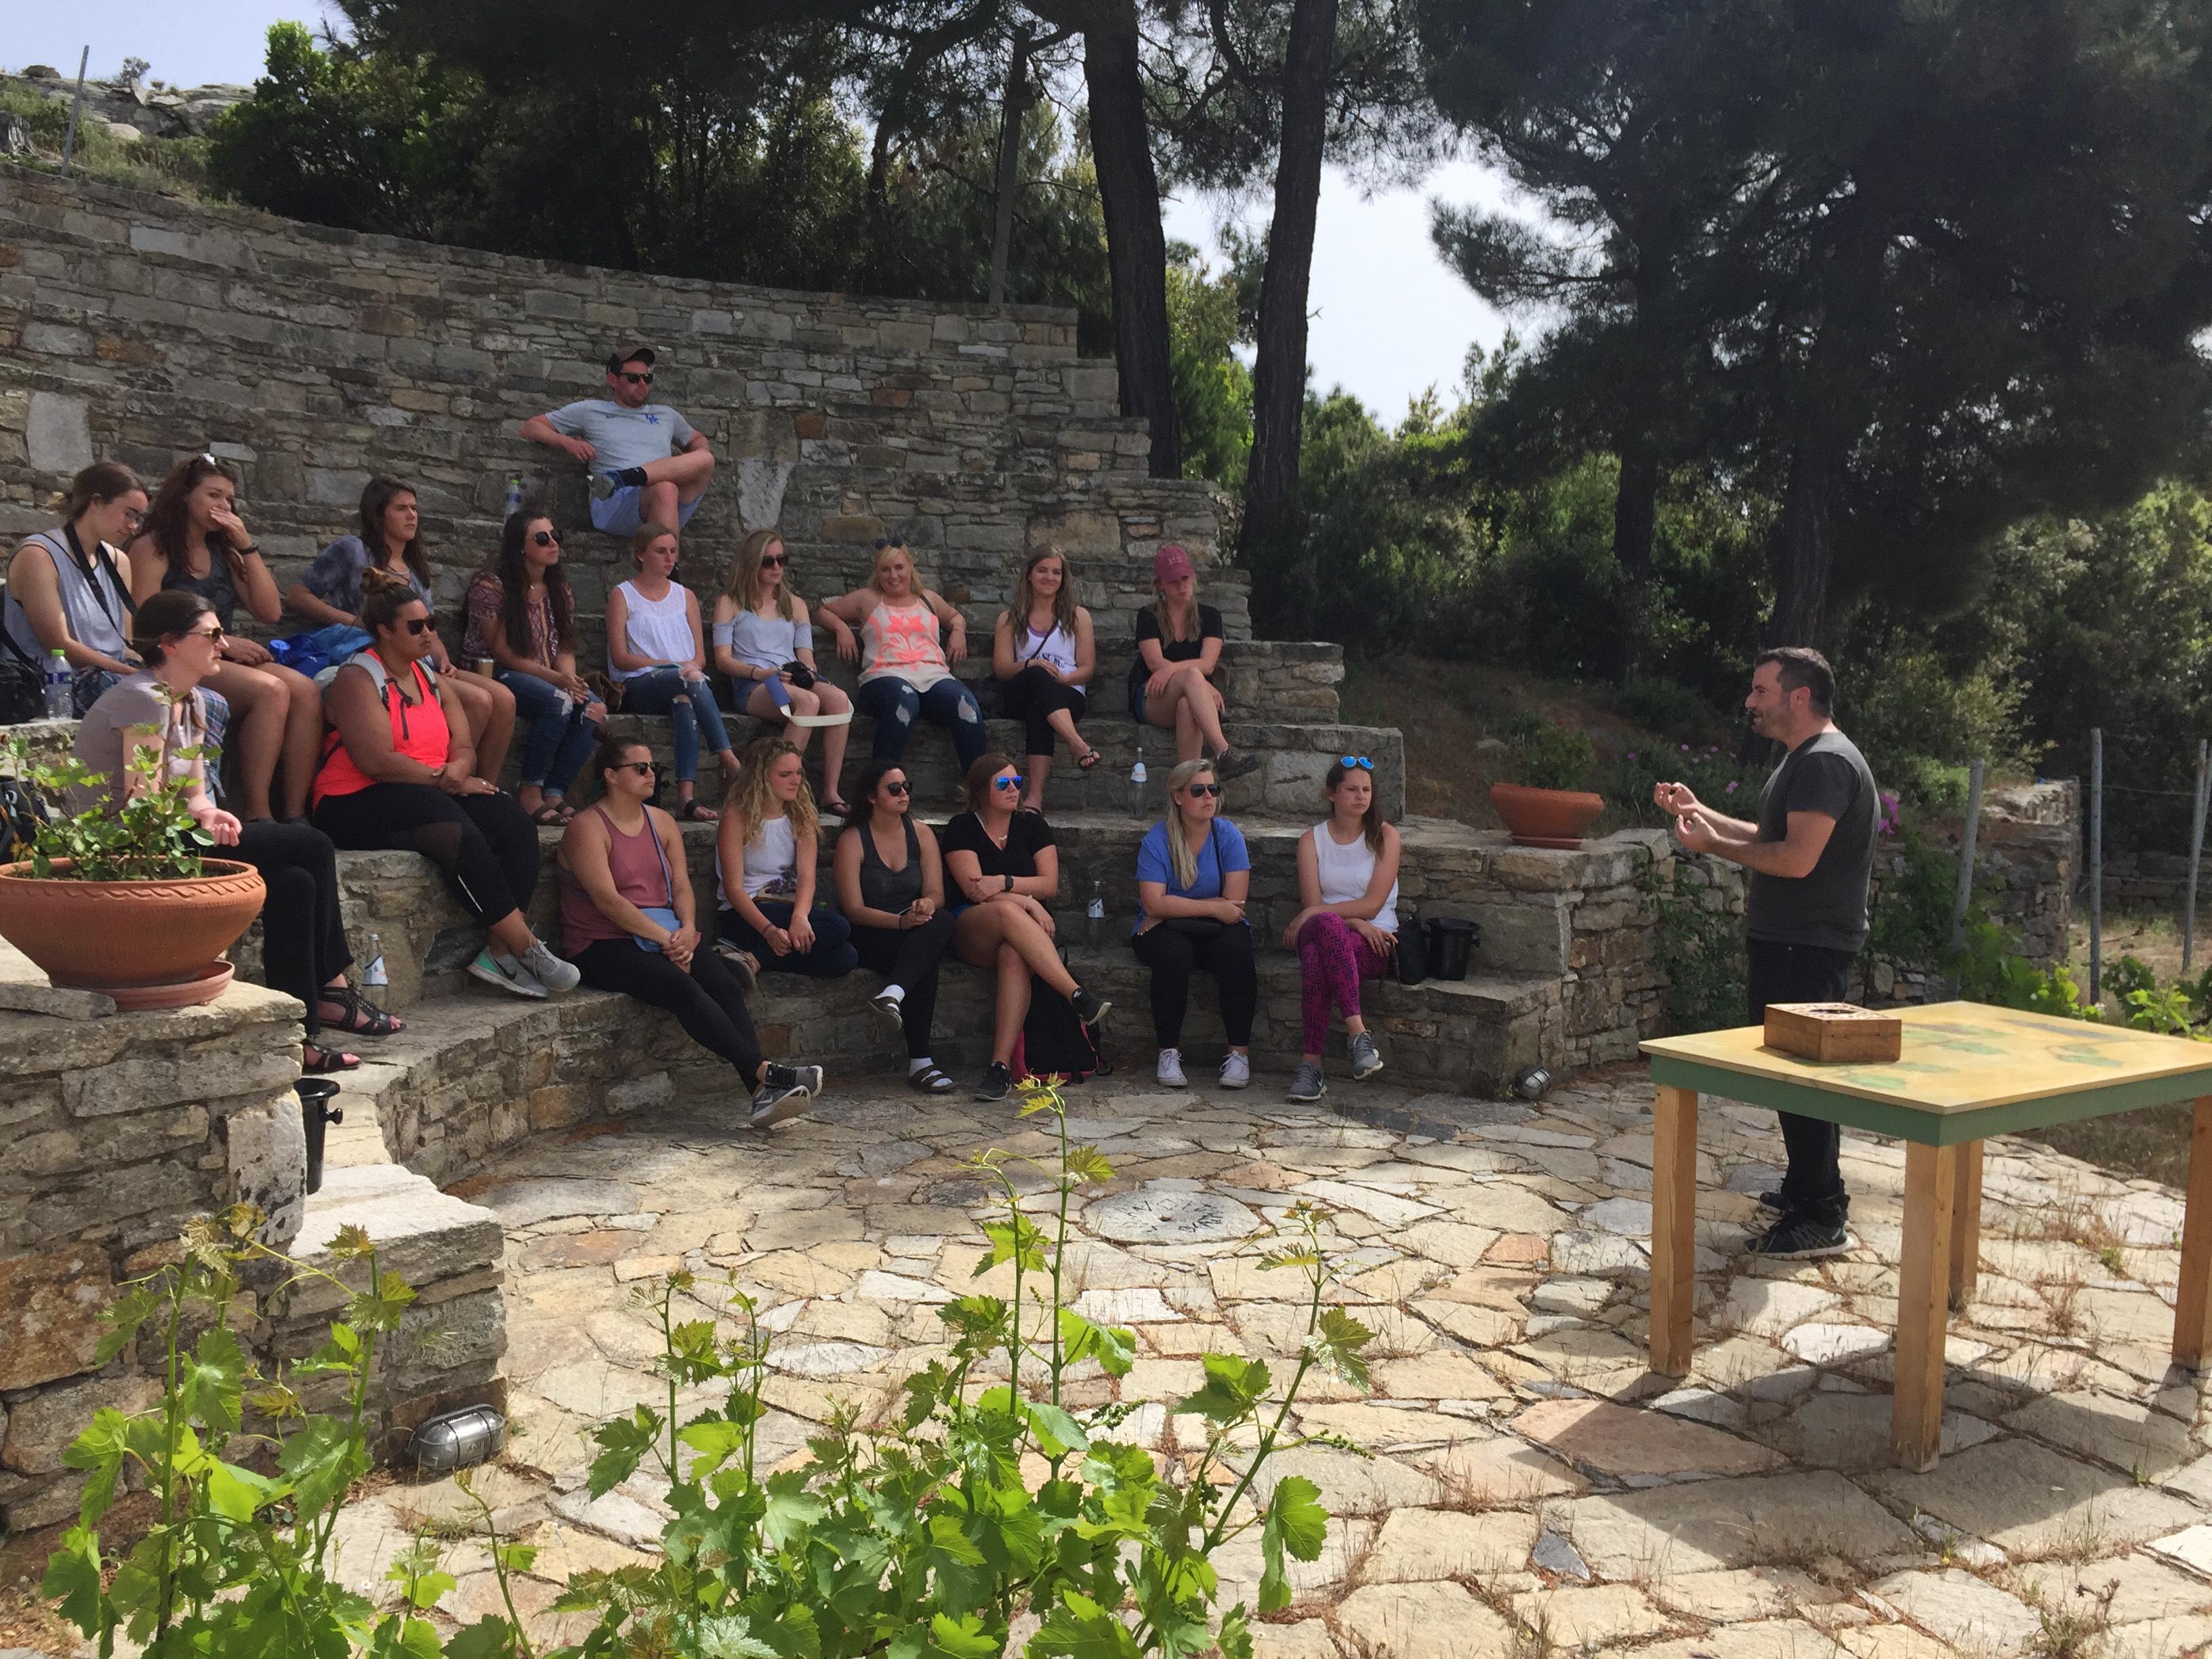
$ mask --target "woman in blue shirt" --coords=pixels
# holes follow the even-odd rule
[[[1151,1002],[1159,1054],[1157,1078],[1164,1087],[1188,1087],[1179,1048],[1194,969],[1216,975],[1229,1046],[1218,1078],[1223,1088],[1246,1088],[1251,1079],[1249,1050],[1258,994],[1252,934],[1245,913],[1250,883],[1250,862],[1244,839],[1235,825],[1219,817],[1221,789],[1212,762],[1200,757],[1180,763],[1170,775],[1166,818],[1149,830],[1139,850],[1137,876],[1142,916],[1131,940],[1138,958],[1152,969]]]

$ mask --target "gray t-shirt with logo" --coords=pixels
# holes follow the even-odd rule
[[[1760,842],[1786,840],[1790,813],[1806,811],[1832,817],[1835,826],[1813,871],[1801,878],[1750,872],[1747,913],[1747,933],[1755,939],[1856,953],[1869,936],[1869,895],[1880,815],[1876,782],[1861,751],[1841,732],[1831,729],[1808,739],[1790,753],[1762,789],[1757,817]]]
[[[663,459],[691,441],[693,428],[680,413],[665,404],[648,404],[632,409],[605,398],[576,401],[550,412],[545,418],[557,433],[592,443],[597,453],[590,466],[596,472],[617,471]]]

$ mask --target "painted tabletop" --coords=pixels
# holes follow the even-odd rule
[[[1715,1091],[1721,1085],[1711,1072],[1732,1073],[1744,1086],[1728,1091],[1755,1103],[1799,1110],[1814,1095],[1832,1097],[1837,1106],[1813,1115],[1947,1144],[1959,1137],[1948,1132],[1915,1133],[1903,1120],[1962,1118],[2004,1108],[2023,1109],[2000,1115],[2045,1123],[2212,1092],[2212,1044],[1978,1004],[1950,1002],[1894,1010],[1903,1027],[1900,1059],[1890,1063],[1808,1061],[1766,1046],[1762,1028],[1750,1026],[1644,1042],[1655,1083]],[[1850,1109],[1844,1102],[1875,1103],[1872,1114]],[[2078,1112],[2064,1109],[2078,1096]]]

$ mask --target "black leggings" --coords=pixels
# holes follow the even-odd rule
[[[730,968],[703,941],[696,947],[688,972],[676,966],[665,953],[644,950],[632,939],[595,941],[571,957],[586,987],[626,995],[673,1013],[688,1036],[736,1068],[747,1091],[760,1084],[764,1056],[740,986]]]
[[[900,1012],[909,1060],[928,1056],[942,960],[951,941],[956,919],[949,910],[939,910],[925,925],[908,930],[854,924],[850,940],[858,953],[859,965],[900,986],[905,993]]]
[[[219,856],[249,863],[261,874],[268,892],[262,912],[264,975],[268,986],[305,1003],[304,1030],[311,1041],[320,1033],[318,1006],[325,986],[347,969],[352,960],[343,926],[333,843],[328,836],[305,823],[257,820],[243,823],[236,846],[215,849]]]
[[[1190,977],[1194,969],[1213,973],[1218,981],[1220,1008],[1231,1048],[1244,1048],[1249,1044],[1259,994],[1251,927],[1202,917],[1174,917],[1134,936],[1133,945],[1139,960],[1152,969],[1151,1003],[1158,1046],[1178,1048],[1188,1005]]]
[[[384,783],[348,794],[325,797],[314,808],[313,823],[342,850],[414,850],[436,864],[460,902],[482,922],[493,923],[527,907],[537,884],[540,863],[537,829],[514,797],[502,793],[454,796],[428,784]]]
[[[1060,708],[1070,710],[1079,721],[1088,708],[1086,693],[1061,683],[1046,670],[1033,664],[1024,667],[1003,683],[1006,711],[1025,720],[1025,755],[1052,755],[1056,738],[1047,717]]]

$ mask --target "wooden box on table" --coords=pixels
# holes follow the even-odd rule
[[[1879,1012],[1844,1003],[1768,1004],[1764,1015],[1765,1043],[1796,1057],[1818,1062],[1893,1062],[1900,1058],[1903,1024],[1894,1014]]]

